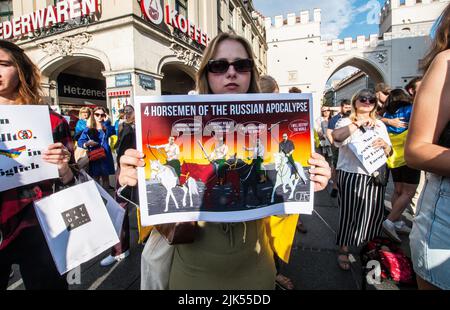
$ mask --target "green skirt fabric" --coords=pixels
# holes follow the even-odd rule
[[[194,243],[178,245],[175,248],[169,283],[169,288],[175,290],[197,289],[226,290],[271,290],[275,288],[275,276],[276,272],[274,263],[273,252],[269,244],[264,223],[262,220],[248,222],[227,224],[223,223],[211,223],[199,222],[199,228]]]
[[[179,160],[175,159],[176,160],[167,161],[167,163],[166,164],[172,167],[175,171],[178,177],[182,176],[181,175],[181,165]]]

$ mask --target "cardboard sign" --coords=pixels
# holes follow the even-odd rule
[[[61,275],[87,261],[88,261],[119,242],[117,226],[115,228],[104,202],[94,181],[90,181],[72,187],[35,202],[34,205],[37,216],[58,270]],[[116,225],[119,220],[115,219]]]
[[[354,153],[360,161],[369,174],[371,174],[383,165],[386,164],[387,158],[383,149],[382,148],[376,149],[371,146],[378,137],[373,131],[367,131],[356,140],[357,141],[352,141],[349,145],[349,147]]]
[[[307,162],[313,149],[312,136],[312,96],[308,94],[247,94],[243,95],[218,95],[142,97],[135,98],[137,143],[138,150],[145,153],[146,167],[138,170],[141,214],[141,223],[145,226],[163,223],[186,221],[236,222],[253,220],[276,214],[312,213],[313,207],[313,186],[309,179]]]
[[[10,105],[0,105],[0,192],[21,186],[59,177],[57,166],[49,163],[44,162],[41,158],[42,151],[53,143],[53,139],[48,106]]]

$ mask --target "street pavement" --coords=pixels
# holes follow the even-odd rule
[[[362,282],[363,280],[361,263],[359,259],[358,249],[352,249],[355,260],[350,271],[344,271],[339,268],[337,262],[337,247],[335,243],[335,233],[338,228],[338,216],[337,200],[329,197],[329,189],[316,194],[314,211],[312,215],[301,215],[302,220],[308,231],[304,234],[297,232],[296,234],[289,264],[281,266],[282,273],[292,279],[295,289],[300,290],[359,290],[363,288]],[[131,255],[124,260],[108,267],[101,267],[98,262],[109,254],[108,251],[81,266],[81,273],[72,272],[70,290],[138,290],[140,286],[140,259],[143,245],[137,244],[137,231],[136,210],[131,207],[130,214],[131,244]],[[392,290],[415,289],[410,287],[402,287],[385,280],[380,284],[367,286],[367,290]],[[14,266],[15,274],[11,281],[8,289],[15,290],[25,289],[17,266]],[[401,235],[402,241],[402,248],[409,257],[409,241],[407,236]],[[387,189],[385,205],[390,208],[389,200],[393,189],[391,182]],[[412,217],[409,212],[404,212],[404,219],[410,227]]]

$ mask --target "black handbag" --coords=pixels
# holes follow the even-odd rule
[[[389,178],[389,171],[386,164],[385,164],[372,173],[371,178],[372,176],[372,182],[376,185],[387,186]]]

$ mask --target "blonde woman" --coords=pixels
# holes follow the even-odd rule
[[[273,258],[274,254],[270,245],[265,221],[260,220],[237,223],[220,223],[198,222],[198,230],[194,242],[189,244],[181,244],[176,246],[170,272],[169,289],[274,289],[276,272]],[[243,37],[227,33],[222,33],[210,42],[204,53],[203,59],[197,77],[197,91],[201,94],[234,94],[259,93],[258,75],[251,46]],[[136,167],[144,166],[143,155],[135,150],[129,149],[120,160],[121,168],[119,179],[121,185],[135,186],[137,182],[137,174]],[[330,174],[330,170],[325,160],[319,154],[314,154],[308,163],[317,167],[310,172],[315,175],[310,178],[315,184],[315,190],[321,190],[326,187]],[[141,261],[145,263],[144,255]],[[142,273],[141,278],[147,277]]]
[[[87,122],[89,119],[91,115],[92,110],[88,107],[82,107],[79,112],[79,120],[78,120],[76,125],[75,130],[74,140],[78,140],[81,134],[86,127],[87,126]]]
[[[367,88],[356,93],[351,100],[352,110],[350,117],[339,120],[332,134],[335,145],[339,147],[339,156],[337,165],[338,177],[338,203],[340,210],[339,229],[337,235],[337,244],[339,248],[338,263],[340,268],[344,270],[350,270],[349,251],[349,246],[359,246],[377,236],[381,233],[383,218],[385,187],[374,183],[374,177],[370,175],[351,149],[351,144],[359,140],[362,135],[367,132],[376,138],[372,146],[376,149],[382,148],[388,157],[391,152],[391,145],[386,126],[376,118],[377,108],[377,98],[375,92]]]

